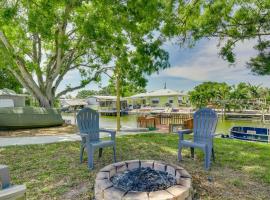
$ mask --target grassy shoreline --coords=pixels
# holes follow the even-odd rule
[[[133,159],[149,159],[162,160],[169,163],[178,164],[184,167],[189,171],[193,178],[193,185],[197,194],[202,199],[268,199],[270,194],[270,145],[266,144],[241,141],[217,138],[215,141],[215,147],[217,160],[213,164],[210,173],[203,170],[203,156],[202,152],[196,151],[196,155],[195,160],[191,160],[188,148],[184,150],[184,161],[180,163],[177,162],[177,135],[171,134],[157,134],[149,133],[146,134],[123,136],[117,138],[117,161]],[[39,145],[16,146],[0,148],[0,163],[9,165],[13,182],[18,184],[25,183],[27,186],[27,199],[92,199],[95,176],[99,169],[106,165],[112,163],[112,149],[106,149],[102,158],[98,160],[96,151],[95,164],[96,168],[92,171],[87,170],[86,158],[82,165],[79,164],[79,142],[65,142],[53,144]],[[207,180],[209,176],[213,178],[211,182]]]

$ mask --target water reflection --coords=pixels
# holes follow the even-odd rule
[[[234,126],[242,126],[261,127],[265,127],[270,128],[270,124],[263,124],[262,122],[258,121],[253,121],[233,120],[226,120],[222,121],[221,118],[218,122],[216,133],[223,133],[228,134],[231,127]],[[124,128],[137,128],[136,115],[127,115],[121,117],[121,126]],[[101,116],[100,119],[100,127],[105,128],[116,128],[116,117],[110,116]],[[67,113],[63,114],[63,118],[64,120],[68,120],[73,124],[75,124],[75,119],[73,114],[65,114]]]

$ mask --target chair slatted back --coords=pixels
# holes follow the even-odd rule
[[[218,120],[218,116],[216,112],[213,110],[209,108],[203,108],[194,113],[194,130],[193,128],[194,136],[194,142],[211,142],[212,140],[211,134],[214,134],[215,132]]]
[[[92,109],[88,108],[84,108],[78,112],[77,117],[77,122],[79,129],[80,133],[86,133],[90,135],[90,140],[93,141],[99,141],[99,113],[96,111]]]

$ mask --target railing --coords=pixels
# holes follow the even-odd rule
[[[139,116],[137,119],[137,126],[147,128],[152,127],[156,128],[158,124],[159,125],[166,125],[171,126],[178,125],[182,127],[191,128],[192,128],[192,115],[187,113],[177,113],[179,114],[173,113],[168,113],[170,114],[164,113],[160,113],[162,114],[159,114],[151,116]]]
[[[157,116],[160,120],[160,124],[163,125],[177,124],[181,124],[183,125],[187,120],[192,118],[192,115],[190,114],[186,114],[180,113],[182,114],[178,114],[172,113],[174,114],[160,114]]]
[[[157,123],[158,125],[157,118],[153,117],[148,117],[140,116],[142,117],[138,117],[137,120],[137,126],[141,128],[156,128]]]

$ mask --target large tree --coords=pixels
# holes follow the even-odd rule
[[[82,88],[90,82],[97,79],[105,67],[100,67],[100,64],[108,63],[109,59],[104,53],[97,50],[97,42],[100,38],[97,36],[90,40],[85,38],[78,30],[83,24],[77,19],[81,16],[87,15],[87,12],[80,8],[84,6],[83,1],[47,0],[4,0],[0,2],[0,56],[5,59],[1,59],[0,67],[5,68],[10,71],[29,93],[34,96],[42,107],[52,107],[55,99],[71,91]],[[59,92],[58,88],[66,74],[73,70],[80,70],[82,79],[76,86],[69,85],[63,90]],[[94,26],[92,32],[99,27]]]
[[[161,0],[145,1],[126,0],[122,1],[105,0],[101,1],[95,0],[89,1],[67,0],[2,0],[0,4],[0,56],[6,58],[1,61],[0,66],[8,69],[19,81],[39,102],[42,107],[51,107],[55,99],[71,91],[82,88],[92,81],[99,80],[100,74],[110,69],[120,84],[120,77],[124,76],[135,83],[142,84],[144,80],[143,74],[149,74],[161,68],[167,67],[168,54],[160,48],[163,40],[158,33],[167,12],[171,11],[172,6],[170,1]],[[59,86],[66,74],[73,70],[80,70],[82,81],[74,87],[69,85],[62,91],[58,90]]]

